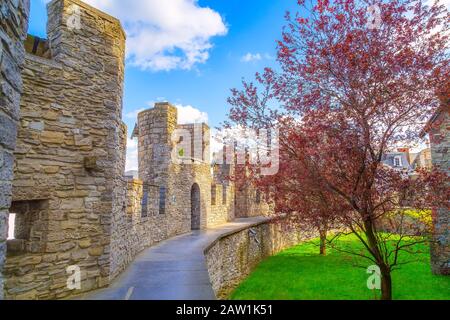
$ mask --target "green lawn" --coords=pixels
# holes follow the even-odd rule
[[[365,269],[355,265],[369,265],[374,264],[367,260],[328,248],[328,255],[324,257],[319,255],[317,244],[309,243],[303,244],[286,250],[262,262],[250,276],[233,292],[230,298],[236,300],[322,300],[326,299],[349,300],[378,299],[379,294],[367,288],[368,275]],[[411,254],[404,252],[402,258],[415,261],[409,264],[402,265],[400,269],[393,272],[393,299],[429,299],[450,300],[450,276],[432,276],[430,269],[429,254]],[[362,248],[355,236],[349,236],[342,240],[356,249]],[[424,245],[417,245],[417,249],[428,253],[428,247]]]

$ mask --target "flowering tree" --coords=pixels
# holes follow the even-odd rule
[[[437,203],[448,206],[449,191],[443,182],[449,179],[444,172],[421,171],[415,176],[383,166],[383,156],[393,148],[416,141],[425,122],[440,105],[436,94],[449,76],[449,12],[437,2],[427,6],[420,0],[369,1],[339,0],[334,1],[320,0],[314,4],[299,0],[300,11],[296,15],[286,14],[287,24],[278,45],[279,72],[266,68],[263,74],[257,74],[255,83],[244,82],[242,90],[232,89],[230,120],[225,126],[241,125],[254,129],[280,128],[280,170],[276,176],[261,176],[254,169],[252,176],[256,184],[276,205],[277,213],[293,212],[301,220],[321,225],[330,222],[344,224],[346,230],[356,235],[366,249],[365,253],[353,252],[372,261],[380,268],[382,280],[382,299],[392,299],[391,271],[403,263],[399,257],[399,251],[412,249],[421,238],[408,237],[407,231],[396,237],[382,232],[380,221],[406,203],[421,210]]]
[[[278,122],[281,144],[279,152],[279,169],[276,175],[261,175],[258,167],[250,165],[247,171],[255,184],[267,197],[269,201],[273,202],[275,212],[282,213],[287,216],[282,219],[283,223],[289,222],[302,230],[302,232],[312,235],[320,234],[320,255],[326,255],[327,234],[330,230],[339,228],[345,225],[341,218],[345,215],[337,215],[336,212],[347,212],[352,209],[334,194],[327,192],[326,186],[322,184],[315,171],[310,170],[310,159],[305,150],[307,138],[298,123],[287,117]]]

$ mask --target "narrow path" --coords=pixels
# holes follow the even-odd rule
[[[79,299],[94,300],[216,300],[210,281],[203,252],[206,247],[222,235],[267,219],[262,217],[242,219],[203,231],[197,231],[169,239],[145,250],[140,254],[136,258],[120,276],[107,288],[88,293],[77,298]]]

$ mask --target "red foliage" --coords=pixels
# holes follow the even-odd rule
[[[436,205],[447,206],[450,195],[448,188],[449,177],[444,173],[419,171],[415,176],[386,167],[383,163],[383,155],[398,146],[416,142],[425,123],[441,104],[435,92],[448,87],[449,61],[449,15],[444,6],[437,4],[426,6],[419,0],[370,1],[338,0],[331,2],[323,0],[311,7],[300,1],[301,13],[286,15],[288,23],[278,44],[278,59],[281,71],[266,69],[262,75],[257,74],[255,84],[244,82],[244,90],[232,89],[230,119],[226,126],[239,125],[255,129],[275,127],[280,128],[280,170],[275,176],[260,176],[255,168],[248,168],[253,181],[275,204],[276,212],[290,215],[314,228],[332,227],[343,225],[357,235],[367,248],[367,256],[380,267],[383,278],[383,299],[391,298],[390,271],[399,264],[398,255],[401,245],[388,249],[378,227],[380,219],[407,203],[419,209]],[[375,28],[369,27],[368,5],[377,4],[381,13],[381,23]]]

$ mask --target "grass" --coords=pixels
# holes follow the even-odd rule
[[[379,299],[379,290],[374,291],[367,288],[367,280],[370,275],[366,273],[366,269],[355,265],[364,265],[368,266],[373,264],[368,260],[331,249],[328,249],[328,256],[319,256],[317,243],[305,243],[284,251],[262,262],[250,276],[231,294],[230,299],[235,300],[365,300]],[[393,285],[393,298],[399,300],[450,300],[450,277],[432,275],[430,268],[429,253],[413,254],[402,252],[401,258],[415,261],[409,264],[403,265],[392,273]],[[354,249],[363,249],[361,245],[355,236],[348,236],[338,241],[344,241]],[[414,249],[428,252],[428,245],[418,243]]]

